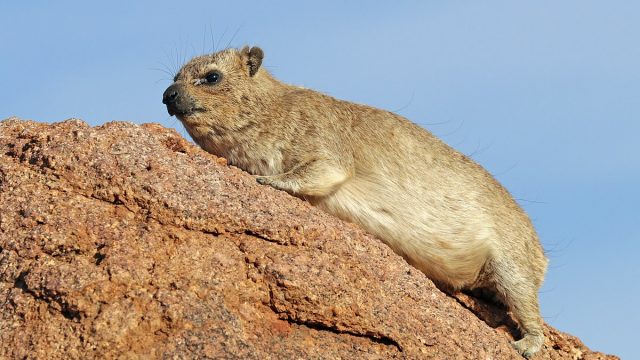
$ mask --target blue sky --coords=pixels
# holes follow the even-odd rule
[[[640,248],[640,159],[640,3],[632,1],[407,1],[401,2],[327,1],[309,2],[287,1],[141,1],[133,2],[37,1],[2,1],[0,8],[3,30],[0,34],[0,119],[14,115],[40,121],[58,121],[75,116],[95,125],[114,120],[160,123],[186,133],[179,122],[168,116],[160,98],[172,77],[157,69],[174,69],[190,57],[218,46],[260,45],[265,51],[264,65],[281,80],[321,91],[337,97],[394,111],[421,124],[459,150],[471,155],[506,185],[532,217],[552,261],[541,295],[542,312],[549,324],[578,336],[591,348],[631,358],[636,352],[636,336],[640,313],[634,302],[640,295],[637,284],[640,272],[636,257]]]

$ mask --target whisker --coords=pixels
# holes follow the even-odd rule
[[[194,44],[192,42],[191,45],[192,56],[188,57],[190,58],[196,56],[198,52],[195,48]]]
[[[451,122],[451,120],[446,120],[448,121],[436,122],[431,123],[425,122],[417,122],[415,123],[419,125],[434,126],[447,124]]]
[[[241,28],[241,26],[239,26],[235,32],[233,34],[231,38],[227,44],[225,48],[229,48],[229,47],[233,41],[240,30]]]
[[[202,54],[205,54],[206,45],[205,47],[206,42],[207,26],[205,23],[204,27],[205,27],[203,32],[202,41]]]
[[[212,44],[212,52],[215,53],[217,52],[216,45],[214,44],[216,44],[213,31],[213,26],[210,26],[209,33],[210,31],[210,36]]]
[[[146,68],[149,70],[158,71],[166,74],[171,77],[174,75],[166,69],[160,68]]]
[[[465,122],[464,118],[457,127],[452,131],[448,133],[441,135],[444,136],[448,136],[452,135],[457,132],[462,128],[465,123]]]
[[[167,78],[162,78],[157,80],[153,83],[156,84],[157,84],[162,81],[166,81],[173,82],[173,79]]]
[[[530,200],[521,198],[515,198],[515,200],[529,203],[542,204],[547,204],[547,202],[543,201]]]
[[[489,149],[493,144],[493,142],[492,142],[487,145],[483,147],[480,147],[479,143],[478,145],[474,151],[469,154],[467,154],[468,157],[473,158],[473,156],[480,154],[485,151]]]
[[[509,172],[515,168],[518,164],[519,163],[515,162],[514,163],[504,170],[499,172],[493,173],[494,178],[495,177],[503,175]]]
[[[225,27],[225,29],[221,36],[218,39],[218,43],[221,43],[222,40],[226,34],[228,29],[228,27]]]
[[[411,96],[408,102],[404,105],[398,109],[390,111],[396,113],[401,111],[402,110],[406,108],[413,102],[415,94],[415,90],[414,92],[412,92]]]

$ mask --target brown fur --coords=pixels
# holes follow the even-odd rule
[[[227,158],[229,162],[257,176],[257,181],[291,193],[345,220],[359,224],[380,238],[409,262],[435,281],[455,289],[492,287],[510,309],[523,330],[524,337],[513,345],[527,358],[540,349],[544,340],[537,295],[547,267],[547,261],[530,220],[506,190],[478,164],[448,146],[424,129],[393,113],[336,99],[314,91],[281,83],[260,67],[264,54],[258,47],[241,49],[229,49],[210,55],[194,58],[179,71],[172,86],[183,101],[179,118],[195,141],[207,151]],[[223,75],[216,85],[201,82],[214,69]]]

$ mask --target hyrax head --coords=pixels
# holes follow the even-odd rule
[[[231,121],[236,118],[244,101],[249,98],[254,86],[254,81],[260,67],[264,55],[262,50],[257,47],[245,47],[241,49],[228,49],[209,55],[195,57],[181,68],[174,78],[174,83],[167,88],[163,95],[163,102],[167,107],[169,115],[174,115],[187,126],[208,125],[213,125],[212,122]]]

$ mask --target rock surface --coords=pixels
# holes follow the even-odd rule
[[[176,132],[153,124],[110,123],[93,129],[77,119],[50,125],[13,119],[0,122],[0,358],[60,359],[112,358],[371,359],[381,358],[432,359],[518,359],[509,342],[518,331],[503,310],[466,295],[448,296],[379,241],[353,225],[338,220],[289,195],[255,183],[254,178],[184,140]],[[615,358],[591,351],[576,338],[547,326],[545,348],[535,359],[596,359]]]

